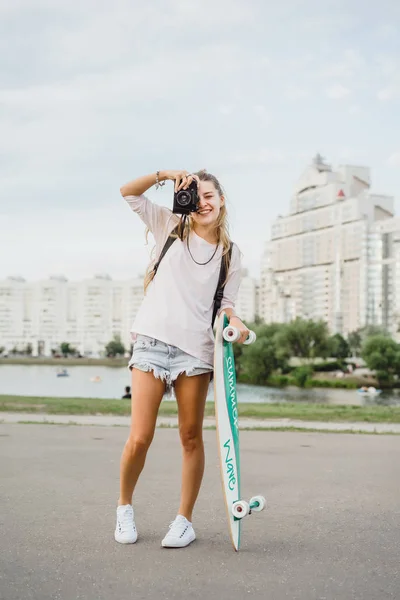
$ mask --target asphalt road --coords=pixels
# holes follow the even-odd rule
[[[137,489],[135,508],[140,539],[134,546],[119,546],[113,539],[120,453],[127,433],[126,428],[114,427],[2,424],[0,428],[0,599],[5,600],[117,600],[130,599],[241,600],[245,598],[280,600],[379,600],[400,598],[400,444],[398,436],[242,431],[242,486],[245,499],[258,492],[266,495],[269,506],[266,511],[252,515],[243,522],[241,551],[235,554],[228,538],[219,475],[214,431],[205,431],[207,467],[194,521],[198,539],[189,548],[177,550],[161,549],[160,543],[177,509],[180,480],[180,452],[177,429],[158,429]]]

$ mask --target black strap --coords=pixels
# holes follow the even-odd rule
[[[229,268],[232,252],[233,243],[231,241],[228,253],[228,264],[226,269],[225,261],[223,257],[221,257],[221,263],[219,277],[216,291],[214,295],[214,301],[212,319],[212,328],[214,325],[215,319],[221,305],[227,276],[227,271]],[[175,237],[178,233],[178,225],[169,235],[158,259],[153,268],[155,277],[161,261],[170,247],[177,238]]]
[[[177,238],[175,236],[178,232],[178,226],[173,229],[173,230],[169,235],[167,239],[159,257],[153,268],[154,274],[153,278],[157,272],[159,266],[161,261],[170,247]]]
[[[227,275],[227,270],[225,262],[224,257],[221,257],[221,264],[219,278],[216,291],[214,297],[214,302],[212,320],[212,328],[214,325],[215,319],[218,312],[221,306],[222,301],[224,293],[224,291]],[[233,243],[230,241],[230,247],[228,253],[228,271],[229,268],[232,252]]]

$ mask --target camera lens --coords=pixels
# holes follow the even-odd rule
[[[181,206],[186,206],[190,203],[191,199],[191,195],[186,191],[181,190],[177,195],[177,199],[176,197],[177,203]]]

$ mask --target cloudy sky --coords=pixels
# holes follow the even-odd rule
[[[146,266],[148,253],[144,243],[144,226],[119,195],[119,185],[139,175],[165,168],[206,169],[219,177],[228,194],[232,237],[244,253],[244,263],[254,275],[258,275],[261,253],[273,219],[288,212],[292,187],[317,151],[332,164],[347,163],[371,165],[374,191],[394,195],[400,212],[400,3],[396,0],[285,0],[281,2],[270,0],[112,0],[0,0],[0,236],[1,242],[0,277],[17,274],[33,280],[59,272],[74,280],[105,272],[116,278],[134,277]],[[151,200],[172,206],[172,183],[150,193]]]

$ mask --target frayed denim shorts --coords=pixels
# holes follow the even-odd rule
[[[130,369],[135,368],[145,372],[153,371],[155,377],[165,381],[168,387],[173,386],[179,375],[184,373],[188,376],[198,375],[213,372],[213,368],[205,362],[192,356],[178,348],[158,340],[141,334],[137,334],[133,347],[133,353],[128,365]]]

